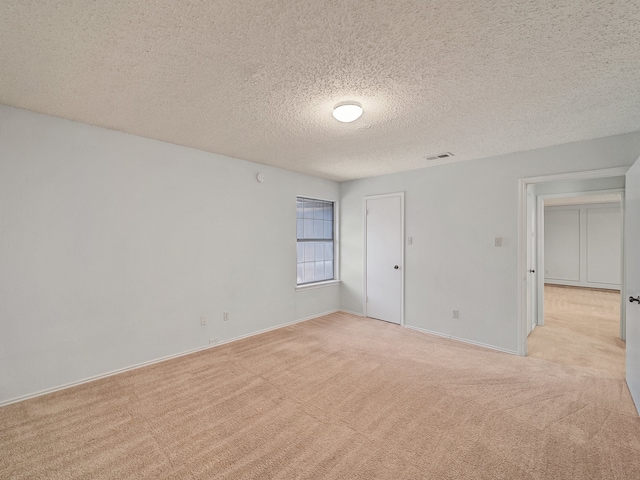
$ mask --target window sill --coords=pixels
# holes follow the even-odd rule
[[[297,286],[296,287],[296,291],[308,290],[312,289],[325,287],[330,286],[337,285],[342,282],[341,281],[336,279],[334,280],[326,281]]]

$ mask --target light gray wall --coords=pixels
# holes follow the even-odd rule
[[[222,341],[339,308],[339,286],[296,292],[296,195],[338,200],[340,187],[337,183],[252,163],[16,109],[0,106],[0,402],[129,366],[208,345],[210,337]],[[261,184],[255,179],[257,172],[263,172],[267,180]],[[229,311],[230,321],[222,322],[222,311]],[[208,325],[200,326],[200,315],[207,315]]]
[[[619,289],[621,276],[621,213],[619,204],[590,204],[588,205],[554,206],[545,208],[544,219],[544,264],[545,283],[597,288]]]
[[[581,275],[581,215],[580,208],[573,206],[553,209],[545,208],[544,221],[544,268],[545,282],[555,281],[560,282],[566,281],[579,283]]]
[[[363,196],[401,191],[406,191],[406,237],[413,237],[413,245],[405,246],[405,320],[407,325],[511,351],[517,351],[518,299],[517,267],[518,263],[518,179],[528,177],[631,165],[640,154],[640,132],[466,162],[460,162],[413,171],[341,183],[341,309],[361,313],[364,281],[363,216]],[[493,238],[503,236],[503,247],[493,247]],[[450,317],[453,308],[460,310],[460,318],[455,320]]]
[[[533,185],[534,193],[536,195],[561,194],[579,192],[591,192],[607,190],[623,189],[625,185],[625,176],[615,176],[612,177],[563,181],[555,181],[542,183]],[[618,137],[609,137],[613,139]]]

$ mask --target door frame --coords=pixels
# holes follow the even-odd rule
[[[527,187],[531,185],[557,181],[593,179],[624,176],[630,166],[605,169],[574,172],[542,176],[522,178],[518,180],[518,266],[517,270],[518,300],[518,320],[517,324],[518,344],[518,355],[527,356],[527,260],[528,256],[527,243],[528,231],[527,218]],[[621,284],[621,298],[625,298],[624,285]],[[540,255],[538,255],[536,268],[539,272],[540,264]],[[624,250],[620,259],[624,263]],[[624,279],[624,268],[621,273]],[[624,209],[624,200],[621,205]],[[539,218],[539,210],[536,214]],[[540,233],[540,227],[536,230]]]
[[[531,316],[536,318],[529,318],[529,310],[524,310],[527,312],[526,327],[526,334],[528,338],[538,324],[539,316],[539,300],[538,279],[540,278],[539,244],[539,222],[537,205],[535,201],[536,196],[532,193],[531,197],[533,201],[531,206],[529,203],[529,188],[533,185],[529,185],[526,192],[527,212],[525,221],[527,224],[527,241],[526,245],[527,257],[527,273],[532,269],[536,271],[535,281],[526,292],[527,296],[525,299],[527,308],[529,305],[532,309]],[[535,236],[531,234],[531,220],[535,221],[533,227],[536,233],[534,241],[530,240]],[[532,218],[529,218],[529,208],[533,205],[535,207]],[[533,262],[530,262],[530,258],[532,251],[534,251]],[[535,249],[530,248],[532,243],[535,244]],[[527,280],[530,278],[527,275]]]
[[[404,289],[405,277],[404,268],[405,270],[405,191],[391,193],[365,196],[363,202],[363,214],[364,224],[363,233],[364,257],[363,300],[362,298],[364,316],[368,318],[367,305],[367,201],[377,199],[399,197],[401,206],[401,263],[400,267],[402,272],[401,279],[400,325],[405,326],[405,317],[404,312],[405,308],[405,293]]]

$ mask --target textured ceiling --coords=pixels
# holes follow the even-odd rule
[[[423,157],[451,150],[454,162],[640,130],[640,0],[483,0],[377,0],[222,0],[214,1],[136,0],[87,1],[7,0],[0,2],[0,103],[336,180],[359,178],[434,165]],[[335,122],[330,112],[336,103],[351,99],[363,104],[366,113],[352,125]]]

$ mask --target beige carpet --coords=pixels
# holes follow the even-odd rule
[[[620,338],[620,292],[545,285],[545,317],[544,326],[536,327],[528,339],[528,355],[568,365],[583,366],[598,369],[614,376],[625,378],[625,343]]]
[[[598,370],[567,366],[535,358],[524,358],[433,337],[384,322],[341,314],[332,315],[27,401],[0,409],[0,478],[115,479],[135,478],[232,479],[633,479],[640,479],[640,422],[623,379]]]

